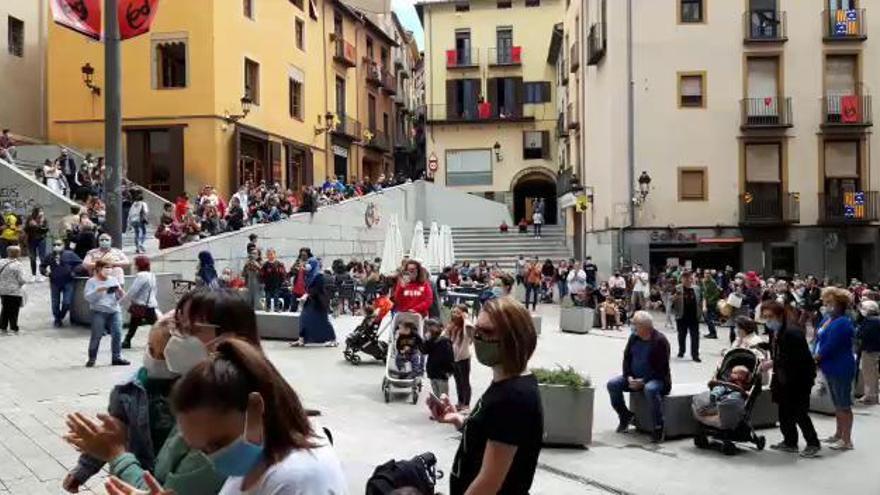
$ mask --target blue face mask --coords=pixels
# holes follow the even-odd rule
[[[263,459],[263,454],[264,446],[251,443],[246,440],[243,435],[225,447],[213,453],[208,456],[216,471],[221,474],[228,477],[241,477],[246,475]]]

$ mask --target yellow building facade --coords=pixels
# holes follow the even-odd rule
[[[508,204],[516,220],[531,218],[533,201],[537,198],[545,199],[545,220],[553,225],[557,222],[556,193],[556,95],[555,60],[548,60],[553,28],[565,11],[560,0],[497,0],[431,1],[415,4],[425,30],[425,57],[424,61],[427,132],[426,153],[435,182],[485,196]]]
[[[168,198],[212,183],[225,195],[247,180],[277,182],[294,191],[325,177],[327,143],[327,48],[323,0],[203,0],[162,3],[149,34],[122,42],[123,69],[122,106],[127,177]],[[85,150],[103,150],[103,93],[79,84],[85,64],[94,69],[94,86],[103,86],[103,46],[53,24],[49,30],[48,55],[48,139]],[[245,96],[252,101],[247,112],[243,111]]]

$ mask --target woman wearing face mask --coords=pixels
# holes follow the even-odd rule
[[[454,354],[453,375],[455,380],[457,401],[456,410],[461,412],[469,410],[471,399],[471,393],[470,374],[471,364],[470,360],[474,329],[472,325],[467,322],[468,306],[460,304],[452,308],[450,320],[446,327],[445,334],[452,342]]]
[[[24,275],[24,270],[20,261],[21,249],[17,246],[7,246],[4,260],[0,261],[0,303],[2,307],[0,311],[0,333],[6,335],[9,329],[15,334],[19,333],[18,317],[25,295],[23,288],[26,282]]]
[[[309,344],[323,344],[327,346],[337,346],[337,341],[334,329],[329,319],[329,299],[324,288],[325,284],[319,261],[313,257],[307,261],[308,271],[306,278],[306,286],[307,294],[300,300],[305,299],[302,309],[300,321],[301,322],[300,339],[292,343],[292,347],[300,347]]]
[[[853,351],[854,327],[852,321],[846,313],[852,300],[851,294],[846,290],[834,287],[828,287],[822,291],[823,311],[824,318],[817,330],[814,357],[826,379],[835,409],[836,431],[834,435],[825,440],[833,450],[853,450],[853,443],[851,437],[853,423],[852,402],[852,387],[856,369],[855,359]]]
[[[807,446],[800,454],[805,457],[815,457],[820,450],[820,444],[814,427],[809,415],[810,394],[815,380],[816,368],[806,340],[804,331],[797,326],[797,316],[794,309],[783,305],[775,301],[769,301],[762,305],[762,315],[765,320],[765,326],[773,337],[771,341],[771,362],[765,362],[765,367],[771,367],[773,371],[771,383],[771,395],[778,408],[779,424],[783,437],[783,441],[770,447],[775,450],[794,453],[798,453],[798,426]]]
[[[158,309],[157,290],[157,282],[156,277],[150,270],[150,261],[148,257],[139,254],[134,260],[138,273],[121,303],[130,302],[129,310],[130,316],[128,331],[122,344],[122,349],[129,349],[138,327],[144,324],[152,325],[156,322]]]
[[[110,396],[109,415],[99,415],[100,424],[79,413],[70,415],[67,421],[71,431],[64,437],[82,452],[76,467],[64,479],[63,488],[73,494],[107,463],[110,474],[140,489],[148,488],[145,472],[149,469],[166,488],[181,494],[210,495],[217,494],[226,478],[215,472],[206,456],[199,451],[188,448],[179,433],[170,409],[169,398],[172,387],[179,376],[169,371],[164,358],[164,350],[168,343],[174,323],[174,312],[169,312],[151,329],[141,368],[131,379],[115,387]]]
[[[266,495],[287,494],[318,495],[347,493],[347,485],[341,466],[331,445],[314,431],[296,394],[275,369],[257,349],[238,339],[223,339],[207,361],[200,364],[181,379],[172,393],[172,406],[182,433],[188,444],[206,453],[217,472],[229,477],[221,490],[220,495]],[[133,493],[112,479],[109,484],[120,494]]]
[[[114,276],[112,260],[98,259],[95,265],[95,275],[86,281],[84,297],[89,304],[91,312],[91,335],[89,343],[87,367],[94,367],[100,342],[106,331],[111,335],[112,366],[123,366],[131,364],[121,356],[121,336],[122,318],[119,300],[126,294],[118,278]]]
[[[433,291],[426,272],[419,262],[411,260],[406,263],[404,271],[394,293],[395,310],[399,312],[413,312],[421,315],[427,317],[434,300]]]
[[[110,276],[116,278],[120,286],[124,284],[124,270],[130,266],[131,262],[121,249],[112,247],[112,241],[110,236],[105,233],[98,236],[98,248],[93,249],[88,252],[83,259],[83,266],[91,273],[95,273],[97,260],[104,260],[106,268],[110,268]]]
[[[493,381],[467,418],[458,413],[447,397],[441,397],[440,403],[431,408],[436,421],[452,424],[463,433],[453,465],[450,486],[450,495],[500,493],[523,494],[529,492],[537,465],[543,439],[543,413],[536,378],[527,370],[528,362],[535,349],[537,338],[530,314],[522,305],[510,298],[490,300],[483,308],[477,323],[474,340],[477,358],[480,363],[493,369]]]
[[[45,259],[41,265],[41,271],[49,276],[51,299],[51,306],[55,328],[61,327],[73,300],[74,288],[74,270],[82,264],[82,259],[71,250],[65,248],[61,240],[54,241],[52,254]]]

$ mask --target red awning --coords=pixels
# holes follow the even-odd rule
[[[743,237],[728,237],[726,238],[700,238],[699,241],[700,244],[738,244],[743,242]]]

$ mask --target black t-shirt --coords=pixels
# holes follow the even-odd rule
[[[591,285],[595,285],[596,281],[596,276],[598,269],[596,265],[592,263],[588,263],[584,265],[584,270],[586,275],[586,279],[587,283]]]
[[[450,481],[450,495],[463,495],[481,470],[486,445],[489,440],[518,447],[512,464],[498,495],[523,495],[528,493],[532,483],[543,439],[543,414],[536,377],[531,374],[512,378],[499,382],[493,382],[475,406],[464,426],[462,438],[453,465]]]
[[[683,311],[682,320],[693,321],[697,320],[697,304],[695,292],[693,288],[683,287]]]

